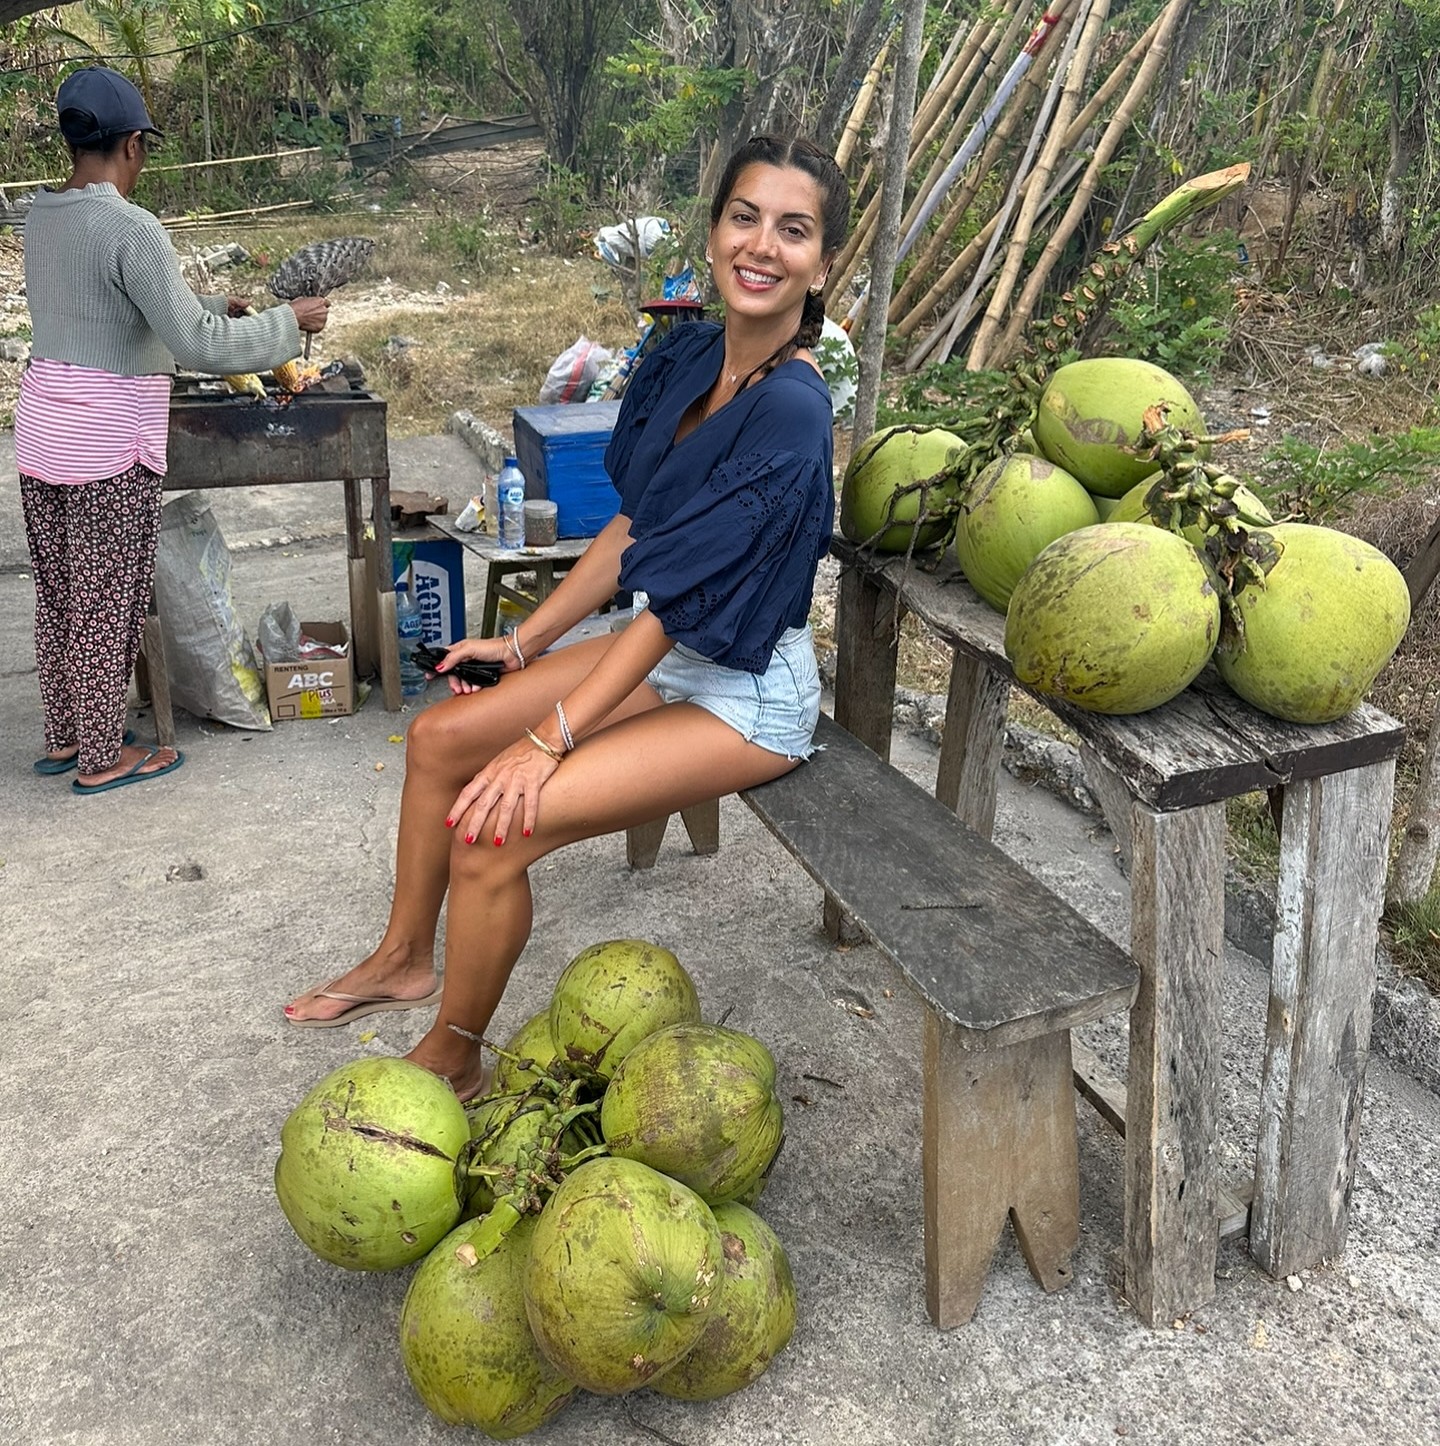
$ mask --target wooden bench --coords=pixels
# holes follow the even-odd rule
[[[1008,1216],[1032,1275],[1049,1292],[1068,1284],[1079,1230],[1076,1114],[1069,1030],[1131,1006],[1139,975],[1126,953],[923,789],[824,716],[816,736],[824,751],[776,781],[742,792],[743,800],[825,891],[832,930],[841,912],[892,961],[927,1004],[923,1051],[923,1177],[927,1306],[933,1323],[945,1329],[968,1322],[978,1303],[995,1246]],[[652,864],[666,820],[647,826],[644,848],[631,838],[632,866]],[[709,843],[718,804],[688,810],[692,841]]]
[[[1218,1236],[1237,1230],[1248,1234],[1251,1257],[1274,1277],[1284,1277],[1342,1253],[1356,1168],[1395,766],[1404,731],[1398,722],[1366,704],[1333,723],[1308,727],[1280,722],[1247,706],[1208,671],[1174,701],[1147,714],[1110,718],[1039,699],[1078,735],[1087,777],[1126,858],[1131,888],[1130,954],[1140,971],[1140,989],[1130,1019],[1126,1081],[1104,1080],[1085,1062],[1078,1084],[1125,1133],[1124,1293],[1142,1321],[1164,1327],[1214,1297]],[[901,611],[913,614],[954,653],[935,793],[979,834],[990,836],[1012,672],[1003,650],[1004,618],[976,597],[949,554],[938,559],[871,558],[838,537],[831,550],[841,562],[834,717],[882,755],[889,752]],[[1217,1147],[1222,1075],[1226,799],[1264,788],[1282,802],[1277,909],[1253,1175],[1223,1172]]]

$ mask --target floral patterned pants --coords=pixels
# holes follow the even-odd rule
[[[79,773],[92,774],[110,769],[119,761],[129,683],[139,649],[153,586],[163,478],[138,464],[117,477],[80,485],[55,485],[21,474],[20,488],[36,590],[35,646],[47,751],[60,752],[79,745]]]

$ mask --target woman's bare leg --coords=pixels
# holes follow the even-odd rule
[[[593,665],[613,640],[606,635],[543,655],[523,671],[508,673],[497,687],[452,697],[428,707],[413,720],[407,734],[406,769],[397,839],[395,884],[387,927],[375,950],[351,970],[323,987],[358,996],[421,999],[435,988],[434,947],[439,916],[449,882],[451,832],[445,825],[446,814],[463,787],[493,756],[521,736],[523,728],[539,722]],[[291,1019],[335,1018],[352,1007],[344,1001],[319,996],[318,988],[300,996],[284,1010]],[[659,698],[646,686],[616,712],[618,718],[635,709],[658,706]]]
[[[485,1060],[473,1037],[484,1033],[531,931],[532,907],[528,869],[536,860],[567,843],[620,830],[676,810],[775,778],[793,767],[793,761],[745,741],[734,729],[695,705],[677,704],[640,710],[586,738],[545,783],[535,832],[527,839],[516,825],[502,846],[494,846],[493,819],[481,830],[475,845],[451,835],[444,993],[436,1022],[408,1057],[450,1080],[462,1099],[477,1092]]]

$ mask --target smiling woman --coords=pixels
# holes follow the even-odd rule
[[[806,140],[758,136],[732,156],[711,210],[710,257],[726,320],[676,327],[642,363],[627,388],[605,459],[621,508],[555,590],[507,639],[469,639],[452,647],[438,671],[452,674],[452,697],[420,714],[409,730],[394,893],[387,929],[375,951],[347,974],[294,1000],[285,1013],[298,1026],[338,1025],[405,1000],[421,1007],[436,989],[434,943],[442,904],[447,910],[444,982],[438,1019],[408,1057],[449,1079],[463,1099],[484,1088],[480,1040],[530,933],[530,865],[567,843],[623,829],[784,774],[810,755],[821,693],[808,618],[819,560],[827,552],[834,506],[831,397],[811,352],[824,324],[819,288],[843,239],[851,200],[834,159]],[[648,599],[625,629],[547,652],[555,641],[621,589]],[[478,693],[452,673],[464,658],[498,663],[505,669],[498,685]]]

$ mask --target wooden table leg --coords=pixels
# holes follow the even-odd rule
[[[174,747],[176,739],[162,625],[152,601],[151,607],[145,619],[141,654],[144,663],[145,683],[155,724],[157,744],[163,747]]]
[[[378,670],[378,646],[377,607],[370,601],[379,587],[376,579],[384,564],[377,547],[374,573],[365,559],[364,532],[360,503],[359,479],[348,478],[343,481],[344,490],[351,649],[355,678],[368,677]]]
[[[1125,1294],[1141,1318],[1151,1325],[1165,1325],[1213,1297],[1217,1249],[1216,1212],[1219,1184],[1215,1145],[1224,958],[1224,805],[1213,804],[1173,813],[1157,813],[1137,803],[1132,810],[1132,895],[1131,952],[1142,978],[1130,1021],[1126,1148]]]
[[[836,613],[837,668],[835,694],[835,720],[888,762],[893,721],[894,693],[898,656],[894,597],[857,568],[843,568],[840,574]]]
[[[390,513],[389,478],[388,474],[371,478],[372,498],[372,523],[376,542],[377,568],[375,601],[376,639],[384,705],[388,711],[398,711],[402,705],[402,698],[393,571],[393,537]]]
[[[1273,1276],[1281,1277],[1340,1254],[1345,1245],[1358,1146],[1376,970],[1377,928],[1383,901],[1395,768],[1393,760],[1286,786],[1257,1156],[1256,1188],[1250,1235],[1250,1254]]]
[[[842,568],[839,581],[836,619],[837,663],[834,719],[888,762],[891,742],[898,649],[894,595],[887,593],[858,568]],[[857,942],[863,936],[832,895],[825,894],[822,920],[827,936],[835,943]]]
[[[989,839],[993,833],[998,783],[1010,689],[1009,681],[985,663],[957,652],[953,659],[935,794],[981,837]]]

